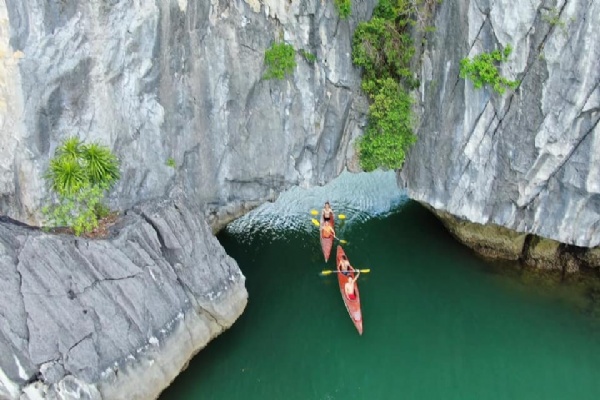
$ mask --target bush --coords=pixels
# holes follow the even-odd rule
[[[300,51],[301,55],[305,58],[307,62],[311,63],[311,64],[315,62],[317,58],[316,55],[315,55],[304,49],[301,49]]]
[[[359,139],[356,144],[361,166],[367,172],[378,168],[389,169],[401,168],[407,151],[416,141],[412,126],[412,103],[409,91],[417,87],[419,83],[413,76],[410,67],[410,63],[415,53],[415,49],[410,32],[416,20],[426,19],[432,6],[431,1],[392,0],[380,0],[371,20],[360,24],[356,29],[353,39],[352,57],[355,64],[363,68],[362,88],[371,101],[368,118],[368,125],[364,136]]]
[[[513,81],[501,76],[498,70],[498,65],[507,60],[512,51],[512,47],[509,45],[503,51],[495,50],[490,53],[483,53],[476,56],[472,59],[466,58],[462,59],[460,63],[460,77],[470,79],[473,83],[474,87],[478,89],[486,85],[490,85],[494,90],[500,94],[504,94],[506,88],[515,89],[519,86],[519,81]]]
[[[406,151],[417,141],[412,129],[412,101],[409,94],[392,77],[374,82],[375,89],[369,89],[371,102],[369,109],[369,123],[364,136],[360,138],[357,144],[359,152],[361,168],[366,171],[371,171],[380,167],[384,169],[396,169],[401,167],[404,162]]]
[[[46,173],[45,178],[49,183],[53,199],[50,204],[42,209],[49,226],[65,226],[73,229],[76,235],[91,231],[98,226],[98,219],[108,215],[109,209],[101,203],[105,193],[120,179],[119,164],[117,159],[108,148],[97,143],[85,145],[77,138],[69,138],[58,147]]]
[[[337,9],[341,19],[346,19],[350,16],[351,12],[351,0],[334,0],[335,5]]]
[[[284,79],[286,74],[293,73],[294,68],[296,67],[295,56],[296,53],[292,45],[281,43],[273,44],[265,53],[265,63],[267,67],[267,71],[264,76],[265,79],[270,79],[274,78],[280,80]]]

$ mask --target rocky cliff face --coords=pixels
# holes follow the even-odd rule
[[[140,201],[161,196],[175,187],[181,187],[200,204],[216,206],[257,204],[275,197],[277,193],[293,185],[322,184],[340,173],[354,153],[350,142],[362,131],[366,103],[359,90],[360,75],[351,62],[351,32],[358,19],[368,19],[375,1],[355,3],[351,20],[340,21],[333,1],[225,0],[218,1],[98,0],[85,1],[3,0],[0,4],[0,169],[0,213],[34,225],[40,222],[40,207],[48,196],[42,176],[59,141],[73,135],[87,141],[99,141],[115,150],[121,161],[123,176],[110,201],[113,208],[126,209]],[[292,44],[298,52],[294,75],[282,81],[264,80],[264,51],[277,40]],[[316,56],[314,64],[301,57],[301,48]],[[166,165],[172,157],[177,167]]]
[[[506,0],[490,1],[443,1],[434,19],[436,31],[428,36],[422,52],[421,86],[419,96],[422,111],[417,141],[400,176],[411,197],[462,219],[480,224],[492,224],[578,246],[592,247],[600,245],[600,127],[598,123],[600,116],[600,2],[594,0],[536,1],[521,3]],[[513,54],[501,68],[503,76],[522,81],[517,90],[500,96],[489,88],[475,89],[472,83],[458,77],[460,59],[507,46],[513,46]]]
[[[340,22],[333,1],[227,0],[194,1],[182,0],[60,0],[0,0],[0,271],[5,279],[0,284],[0,399],[144,399],[156,397],[202,346],[234,322],[245,307],[247,296],[241,271],[217,243],[206,221],[214,228],[293,185],[324,184],[346,167],[354,168],[354,153],[351,144],[365,123],[366,103],[359,90],[360,75],[351,62],[351,32],[359,20],[368,18],[376,1],[354,3],[352,18]],[[71,135],[110,146],[121,160],[122,178],[109,198],[111,209],[129,210],[107,240],[90,240],[50,234],[6,222],[8,217],[31,224],[40,224],[40,209],[49,196],[42,177],[58,143]],[[282,81],[263,80],[265,50],[276,41],[285,41],[298,50],[295,73]],[[151,205],[146,200],[175,195],[179,199]],[[302,57],[300,49],[317,56],[313,63]]]
[[[0,267],[3,277],[0,290],[0,399],[154,399],[175,377],[197,351],[234,322],[244,309],[247,299],[243,276],[234,260],[227,256],[198,210],[180,199],[136,207],[111,228],[112,237],[105,240],[89,240],[66,235],[52,235],[6,223],[0,223]]]

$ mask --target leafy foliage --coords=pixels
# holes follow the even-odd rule
[[[379,168],[388,169],[401,168],[407,151],[416,141],[412,126],[412,102],[409,92],[420,84],[411,73],[410,64],[415,52],[410,30],[416,25],[425,27],[426,20],[437,0],[380,0],[371,20],[360,24],[354,34],[352,55],[354,63],[363,68],[362,88],[371,100],[369,111],[369,123],[364,136],[356,143],[362,169],[369,171]]]
[[[176,162],[174,158],[171,157],[167,159],[166,164],[168,166],[172,168],[176,168]]]
[[[312,63],[316,62],[317,56],[304,49],[301,49],[300,51],[301,55],[305,58],[307,62]]]
[[[101,203],[105,193],[120,177],[118,160],[109,149],[97,143],[85,145],[77,138],[68,138],[58,147],[45,175],[52,191],[54,201],[42,209],[49,226],[66,226],[72,228],[77,236],[90,231],[98,226],[98,219],[108,214],[108,208]]]
[[[400,168],[404,161],[407,149],[416,142],[416,138],[412,130],[412,100],[409,94],[392,78],[386,78],[375,82],[376,89],[372,89],[370,97],[372,102],[369,108],[369,124],[365,134],[358,142],[361,167],[366,171],[370,171],[380,167],[392,169]]]
[[[498,65],[508,59],[512,51],[512,47],[509,45],[503,51],[495,50],[490,53],[483,53],[476,56],[472,59],[466,58],[462,59],[460,63],[460,77],[470,79],[473,83],[474,87],[478,89],[486,85],[490,85],[494,90],[500,94],[505,94],[506,87],[515,90],[518,86],[520,81],[510,80],[500,75],[498,69]]]
[[[351,12],[351,0],[334,0],[335,5],[339,13],[341,19],[346,19],[350,16]]]
[[[294,68],[296,67],[295,56],[296,53],[292,45],[283,43],[276,43],[266,50],[265,55],[265,62],[267,67],[267,71],[264,76],[265,79],[270,79],[274,78],[280,80],[284,79],[286,74],[293,73]]]

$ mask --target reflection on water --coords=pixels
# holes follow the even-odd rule
[[[227,231],[234,235],[239,234],[241,241],[254,235],[275,236],[277,232],[294,231],[314,232],[314,226],[311,222],[311,210],[321,211],[325,201],[329,201],[337,215],[344,214],[347,218],[343,221],[345,226],[349,226],[366,221],[368,218],[376,216],[382,217],[403,203],[408,201],[406,195],[397,187],[395,173],[391,171],[377,171],[370,173],[360,173],[356,174],[344,172],[332,182],[322,187],[313,187],[308,189],[295,187],[281,194],[274,203],[266,203],[228,225]]]
[[[327,186],[307,190],[296,188],[285,193],[273,204],[266,204],[228,226],[218,237],[225,249],[238,263],[246,277],[250,303],[236,324],[193,358],[188,369],[161,396],[161,400],[209,399],[213,400],[250,399],[318,400],[323,399],[385,400],[389,399],[444,400],[484,399],[597,400],[600,396],[600,338],[594,320],[549,290],[539,293],[516,269],[516,275],[506,274],[455,241],[431,213],[417,203],[408,200],[396,186],[394,174],[378,172],[374,174],[344,175]],[[350,320],[341,298],[335,276],[320,277],[319,271],[333,267],[334,262],[324,263],[310,209],[320,209],[325,200],[331,201],[337,212],[347,214],[347,221],[339,224],[339,235],[349,242],[344,248],[354,266],[372,269],[359,279],[365,331],[360,337]]]

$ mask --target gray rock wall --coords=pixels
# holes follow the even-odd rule
[[[193,355],[234,322],[244,309],[247,299],[245,280],[234,260],[229,257],[213,235],[200,210],[180,200],[143,205],[130,212],[112,229],[113,236],[105,240],[89,240],[66,235],[53,235],[7,223],[0,223],[0,269],[4,278],[0,283],[0,399],[154,399],[177,375]]]
[[[359,90],[360,75],[351,62],[351,32],[359,19],[368,19],[375,1],[354,3],[352,19],[340,22],[333,1],[225,0],[199,1],[177,0],[96,0],[84,1],[6,0],[0,3],[0,194],[0,213],[31,224],[40,223],[40,207],[49,196],[42,176],[59,141],[70,136],[103,143],[114,150],[122,162],[122,178],[111,197],[111,207],[125,210],[138,202],[164,195],[175,187],[183,188],[197,203],[217,206],[263,202],[292,185],[322,184],[337,176],[354,154],[351,143],[364,125],[366,103]],[[274,41],[285,41],[318,57],[315,63],[309,63],[298,53],[294,75],[282,81],[263,80],[265,51]],[[166,166],[169,158],[175,159],[176,168]]]
[[[600,245],[600,67],[600,2],[593,0],[544,1],[516,2],[507,0],[487,1],[445,1],[439,6],[434,22],[436,31],[428,36],[422,51],[421,87],[419,93],[420,116],[417,143],[410,153],[400,176],[401,184],[406,186],[411,197],[465,220],[481,224],[492,224],[578,246],[591,247]],[[510,45],[514,48],[513,54],[500,70],[505,77],[522,81],[517,90],[500,96],[489,88],[475,89],[472,83],[459,78],[459,62],[463,58]]]

